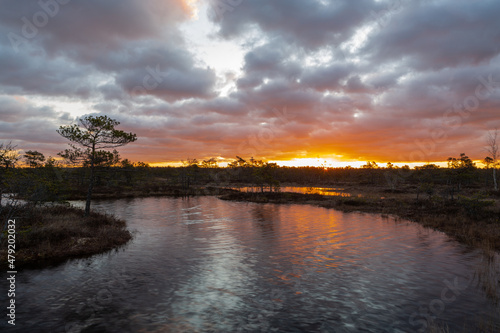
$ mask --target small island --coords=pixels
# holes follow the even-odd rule
[[[7,220],[14,221],[16,236],[15,267],[19,268],[24,266],[41,267],[62,262],[70,258],[80,258],[95,254],[102,253],[119,247],[127,243],[132,237],[131,233],[126,229],[126,222],[109,215],[93,212],[87,218],[81,209],[63,205],[55,205],[44,207],[35,207],[28,205],[21,205],[13,216],[8,217],[8,211],[4,208],[0,215],[3,221]],[[0,250],[1,263],[6,266],[9,262],[7,255],[7,246]],[[7,231],[2,236],[6,238]]]

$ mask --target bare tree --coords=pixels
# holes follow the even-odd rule
[[[494,186],[495,191],[498,191],[498,187],[496,173],[496,167],[498,164],[498,156],[499,153],[498,148],[498,129],[494,129],[496,130],[493,132],[488,132],[487,141],[486,140],[487,145],[486,149],[492,161],[491,162],[493,172],[493,176]]]
[[[19,161],[20,157],[18,150],[15,148],[17,147],[10,142],[7,144],[0,143],[0,167],[7,169],[14,167],[18,161]]]

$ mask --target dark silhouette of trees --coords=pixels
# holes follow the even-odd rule
[[[494,161],[491,157],[487,156],[488,157],[485,157],[483,161],[482,161],[485,166],[486,164],[486,169],[489,169],[491,165],[495,164],[494,163]]]
[[[8,144],[0,143],[0,167],[7,169],[12,168],[16,165],[20,158],[19,154],[16,148],[17,147],[10,142]]]
[[[471,180],[472,176],[472,172],[476,169],[475,164],[465,153],[461,153],[460,158],[448,157],[448,165],[450,176],[450,186],[451,184],[454,188],[455,184],[458,193],[462,188],[463,184]],[[450,194],[453,199],[453,189]]]
[[[183,166],[181,169],[180,175],[182,187],[185,189],[189,189],[189,188],[192,184],[197,182],[200,167],[199,162],[196,158],[194,159],[187,158],[187,160],[183,161],[182,162]]]
[[[243,167],[248,166],[248,163],[242,158],[238,156],[236,156],[236,159],[227,165],[232,168],[240,167]]]
[[[362,168],[367,169],[378,169],[379,167],[375,161],[367,161],[367,164],[362,166]]]
[[[29,167],[34,168],[43,166],[45,161],[45,155],[41,153],[35,150],[36,151],[27,150],[23,156],[29,166]]]
[[[264,163],[263,164],[261,160],[258,165],[254,166],[254,174],[256,177],[258,182],[261,184],[267,184],[271,193],[273,190],[278,193],[280,190],[280,182],[278,181],[276,173],[279,172],[277,163]],[[263,192],[263,186],[261,185],[261,192]]]
[[[90,168],[90,175],[85,212],[85,216],[89,216],[90,210],[91,199],[95,178],[95,168],[96,164],[111,160],[113,154],[105,150],[125,145],[137,140],[136,134],[128,133],[114,128],[121,123],[106,116],[87,116],[80,120],[80,124],[75,124],[68,126],[61,126],[57,132],[62,136],[83,148],[78,147],[73,144],[69,144],[72,148],[61,153],[62,156],[72,161],[76,161],[80,160],[87,164]]]
[[[43,154],[37,151],[32,151],[28,150],[23,156],[31,168],[13,168],[21,157],[18,152],[15,146],[10,143],[6,145],[0,143],[0,154],[3,168],[0,169],[0,207],[1,205],[1,196],[9,192],[9,202],[14,202],[13,208],[19,201],[19,197],[35,205],[42,202],[53,201],[59,200],[59,191],[64,187],[59,176],[61,172],[57,168],[55,164],[45,163],[45,158]]]
[[[1,208],[1,204],[3,193],[10,192],[8,182],[10,176],[9,172],[16,164],[20,157],[15,145],[10,142],[6,144],[0,142],[0,210]]]
[[[211,159],[203,160],[201,163],[201,167],[206,168],[216,168],[218,167],[218,163],[216,158],[209,158]]]
[[[244,181],[252,183],[254,187],[259,187],[262,193],[264,191],[264,187],[269,187],[269,191],[280,192],[280,182],[278,178],[280,171],[279,166],[275,163],[264,162],[263,160],[258,160],[251,157],[248,161],[238,156],[237,155],[235,160],[228,164],[228,167],[233,171],[233,175],[237,178],[233,178],[234,181],[240,182]]]
[[[120,157],[117,150],[113,150],[112,152],[101,150],[96,152],[95,156],[94,165],[97,167],[110,167],[119,165],[120,159]],[[89,167],[91,162],[89,159],[87,159],[83,161],[83,166],[85,167]]]

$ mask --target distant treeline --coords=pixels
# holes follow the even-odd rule
[[[221,168],[205,163],[199,163],[195,160],[186,161],[182,167],[151,167],[144,163],[131,163],[126,160],[111,164],[98,164],[95,171],[95,189],[97,197],[112,193],[117,197],[124,193],[149,194],[170,194],[169,189],[174,188],[181,191],[204,186],[222,187],[255,186],[264,191],[279,191],[282,184],[294,184],[302,186],[342,186],[355,184],[385,188],[389,191],[411,191],[423,197],[437,195],[451,199],[467,190],[493,192],[494,184],[491,168],[477,168],[465,154],[461,154],[459,158],[450,158],[447,168],[442,168],[432,164],[412,169],[405,167],[400,168],[391,166],[379,167],[374,163],[368,163],[364,168],[284,167],[254,159],[247,161],[239,157],[226,168]],[[64,200],[81,196],[88,184],[88,176],[89,170],[88,166],[65,167],[52,162],[29,168],[0,168],[1,189],[2,193],[19,193],[23,197],[36,202]]]

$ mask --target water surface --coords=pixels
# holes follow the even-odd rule
[[[282,205],[229,202],[212,197],[189,198],[146,198],[100,201],[93,204],[93,209],[113,214],[126,220],[135,233],[134,240],[120,250],[82,260],[73,260],[58,266],[41,270],[26,270],[18,274],[17,313],[17,331],[22,332],[414,332],[425,331],[428,319],[447,324],[453,331],[476,322],[478,317],[492,318],[493,306],[471,280],[482,258],[478,252],[469,250],[440,233],[428,230],[409,222],[397,222],[370,214],[348,213],[304,205]],[[4,320],[0,325],[1,331],[10,331]],[[5,305],[6,295],[2,292],[0,300]],[[2,291],[7,285],[2,281]]]

